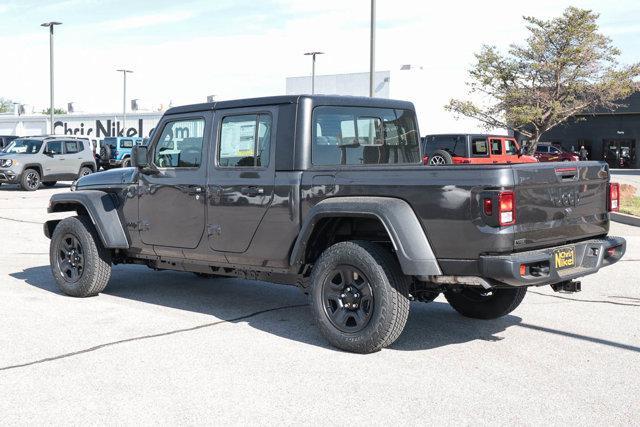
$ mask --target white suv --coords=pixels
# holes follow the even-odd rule
[[[36,136],[34,137],[24,137],[13,140],[10,144],[0,155],[0,184],[5,183],[19,184],[22,189],[29,191],[37,190],[41,184],[48,188],[55,185],[57,181],[71,181],[96,171],[96,165],[91,142],[87,139],[68,136]]]

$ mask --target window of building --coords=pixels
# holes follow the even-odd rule
[[[362,165],[385,164],[411,164],[420,162],[420,150],[414,115],[413,111],[375,108],[319,106],[315,108],[313,113],[312,160],[313,165]]]
[[[204,119],[190,119],[186,120],[175,121],[166,123],[154,151],[154,163],[161,168],[176,168],[199,167],[202,162],[202,150],[204,130],[205,123]]]
[[[270,114],[249,114],[245,115],[228,116],[223,118],[221,126],[218,160],[219,165],[225,167],[265,167],[269,165],[270,147],[272,120]]]

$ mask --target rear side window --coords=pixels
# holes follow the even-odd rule
[[[162,168],[176,168],[199,167],[202,162],[202,148],[205,123],[204,119],[191,119],[176,121],[166,123],[154,150],[154,164]]]
[[[80,147],[81,147],[80,143],[77,141],[66,141],[65,144],[66,153],[71,154],[81,151]]]
[[[502,147],[501,140],[499,139],[492,139],[490,140],[491,144],[491,151],[492,155],[501,155],[502,153]]]
[[[52,154],[62,154],[63,152],[62,141],[51,141],[47,143],[47,151]]]
[[[488,154],[488,148],[486,139],[473,139],[472,142],[472,154],[475,156],[487,156]]]
[[[437,136],[432,136],[427,139],[427,145],[425,148],[425,152],[430,153],[438,149],[445,150],[457,156],[465,157],[467,156],[466,149],[466,137],[459,135],[439,135]]]
[[[122,139],[120,143],[121,148],[132,148],[133,146],[133,140],[129,139]]]
[[[537,146],[536,148],[536,152],[539,153],[548,153],[549,149],[548,150],[548,146]]]
[[[312,163],[319,166],[332,165],[411,164],[420,162],[420,152],[414,112],[407,110],[372,108],[320,106],[315,108],[313,113],[312,148]]]
[[[272,121],[270,114],[247,114],[245,115],[227,116],[222,119],[218,157],[218,165],[224,167],[265,167],[269,165],[270,146]]]

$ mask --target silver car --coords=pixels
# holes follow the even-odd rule
[[[29,191],[37,190],[41,184],[46,187],[52,187],[58,181],[70,181],[97,171],[93,150],[90,140],[68,136],[35,136],[15,139],[0,154],[0,184],[5,183],[19,184],[22,189]]]

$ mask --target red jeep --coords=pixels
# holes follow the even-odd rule
[[[541,162],[548,162],[571,161],[579,161],[579,156],[573,153],[566,151],[559,147],[548,143],[538,143],[535,151],[534,156]]]
[[[446,135],[428,135],[422,139],[424,157],[422,162],[426,165],[471,164],[533,163],[538,161],[535,157],[522,154],[521,149],[515,139],[511,137],[476,134],[448,134]]]

